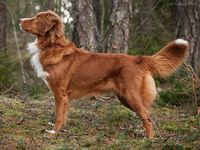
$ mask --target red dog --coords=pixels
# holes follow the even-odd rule
[[[149,138],[153,138],[153,134],[152,123],[149,110],[152,103],[156,97],[157,92],[153,76],[157,76],[166,77],[176,70],[176,69],[183,61],[187,54],[189,45],[187,41],[180,39],[178,39],[170,43],[153,56],[129,56],[125,54],[114,54],[94,53],[78,48],[64,36],[64,27],[63,23],[58,15],[51,11],[37,13],[36,17],[20,19],[20,27],[27,32],[33,33],[36,37],[35,42],[28,44],[28,49],[32,55],[31,62],[39,77],[41,77],[53,92],[55,97],[56,119],[54,129],[48,132],[54,133],[60,129],[67,116],[69,100],[73,99],[77,99],[85,96],[101,94],[102,93],[112,91],[116,94],[123,105],[136,112],[141,119],[146,130],[147,136]]]

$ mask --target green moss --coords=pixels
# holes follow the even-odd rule
[[[0,107],[1,108],[4,110],[3,115],[4,122],[5,121],[16,121],[16,119],[20,119],[23,115],[22,111],[24,108],[24,104],[23,104],[20,102],[16,100],[13,100],[9,103],[1,104]]]
[[[176,122],[172,121],[168,121],[166,122],[162,122],[160,123],[160,127],[168,131],[174,132],[178,130],[179,129]]]
[[[162,149],[163,150],[185,150],[185,147],[183,145],[175,144],[169,145],[171,144],[167,144],[163,146]]]
[[[3,115],[4,118],[9,118],[18,117],[22,116],[22,113],[17,111],[18,110],[10,110],[6,111]]]
[[[17,145],[18,143],[17,148],[17,149],[24,150],[26,150],[27,144],[24,138],[23,137],[19,137],[17,140]]]
[[[10,100],[10,99],[0,102],[0,108],[3,112],[2,116],[4,125],[1,127],[0,138],[4,143],[0,145],[0,150],[5,145],[9,145],[11,142],[15,144],[18,149],[30,149],[35,146],[39,149],[52,150],[59,149],[57,150],[74,149],[109,149],[107,150],[117,149],[121,150],[126,149],[139,149],[137,150],[150,149],[173,148],[173,147],[178,148],[180,147],[197,149],[199,144],[200,134],[198,130],[199,124],[199,117],[187,115],[183,116],[179,115],[188,110],[178,107],[159,107],[153,108],[152,115],[156,116],[154,120],[162,137],[156,138],[152,140],[147,140],[142,133],[139,133],[140,127],[138,127],[141,121],[135,118],[130,110],[124,107],[117,101],[111,100],[103,101],[99,101],[99,108],[93,107],[96,102],[91,100],[73,101],[71,103],[71,107],[69,117],[70,119],[67,124],[61,128],[68,131],[62,131],[54,135],[48,134],[43,130],[53,128],[47,124],[52,117],[54,106],[51,99],[41,101],[35,100],[31,100],[28,102],[22,103],[17,100]],[[23,121],[19,122],[16,116],[24,117]],[[158,134],[155,129],[156,135]]]

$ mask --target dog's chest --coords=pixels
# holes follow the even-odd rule
[[[27,48],[29,52],[32,56],[30,61],[32,66],[33,66],[34,69],[37,74],[38,77],[43,79],[46,85],[48,85],[48,83],[46,79],[47,76],[49,76],[48,72],[44,71],[39,59],[40,51],[37,46],[37,42],[36,40],[33,42],[28,44]]]

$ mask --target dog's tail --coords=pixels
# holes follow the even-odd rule
[[[167,45],[157,53],[152,56],[144,56],[143,58],[145,65],[151,73],[153,76],[157,76],[166,77],[175,71],[178,67],[178,66],[182,64],[188,53],[189,46],[188,42],[182,39],[178,39],[172,42]]]

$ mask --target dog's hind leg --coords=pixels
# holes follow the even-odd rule
[[[123,96],[126,97],[128,105],[128,108],[129,106],[131,110],[135,111],[138,116],[142,121],[144,127],[146,131],[147,138],[151,139],[152,137],[153,139],[153,130],[152,123],[149,110],[144,106],[141,98],[139,94],[134,93],[130,93]]]
[[[117,93],[117,97],[120,102],[126,107],[131,110],[134,111],[130,106],[127,101],[125,97],[121,96],[118,94]]]
[[[157,91],[155,83],[153,77],[149,74],[147,75],[143,78],[143,82],[141,90],[141,95],[143,102],[144,106],[148,109],[149,109],[153,102],[156,98],[157,94]]]

